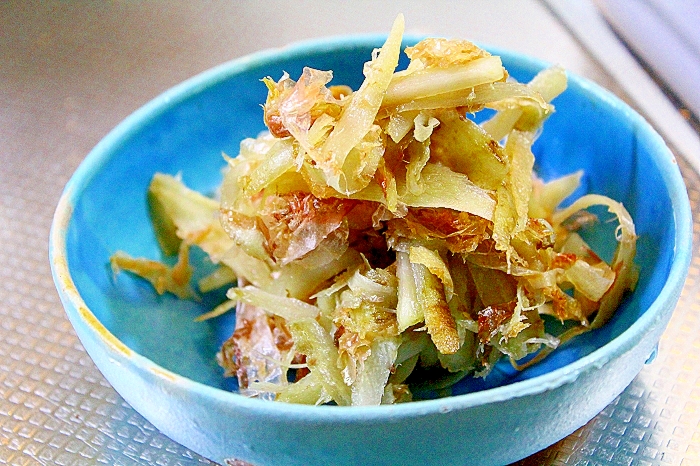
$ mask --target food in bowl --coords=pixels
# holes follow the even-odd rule
[[[178,258],[173,266],[116,252],[110,260],[114,271],[127,270],[149,280],[159,293],[170,292],[184,299],[239,281],[227,294],[228,299],[200,319],[212,318],[236,308],[236,328],[217,356],[228,374],[237,376],[240,394],[304,404],[379,405],[450,393],[449,388],[466,376],[487,377],[496,362],[506,356],[517,369],[536,363],[568,339],[605,325],[637,279],[635,226],[623,204],[595,193],[564,203],[579,188],[580,170],[545,183],[535,176],[532,146],[555,107],[550,102],[566,88],[567,76],[561,67],[546,68],[525,85],[509,78],[500,58],[464,40],[425,39],[404,50],[410,59],[407,69],[397,72],[404,22],[399,17],[382,48],[365,64],[363,84],[355,91],[346,86],[328,86],[333,72],[306,67],[296,82],[285,73],[279,81],[263,78],[269,92],[264,107],[265,134],[243,140],[238,156],[227,159],[228,165],[218,201],[189,189],[176,177],[156,173],[148,191],[151,214],[162,251]],[[602,205],[618,223],[615,252],[607,262],[578,233],[599,227],[599,218],[585,209]],[[219,268],[192,286],[189,247],[199,246]],[[494,114],[477,124],[475,116],[490,110]]]
[[[557,111],[546,120],[543,131],[532,146],[537,174],[547,181],[581,171],[580,188],[572,197],[598,192],[625,204],[635,222],[639,282],[604,326],[573,338],[541,361],[517,372],[505,358],[496,364],[487,378],[466,377],[452,387],[452,396],[392,405],[344,407],[271,402],[239,395],[236,377],[224,377],[215,355],[234,329],[236,318],[233,312],[202,322],[194,321],[224,299],[227,287],[200,294],[201,300],[181,299],[170,293],[158,295],[146,281],[121,273],[115,281],[105,269],[113,252],[124,249],[139,257],[161,257],[144,197],[155,172],[179,175],[185,185],[215,198],[225,162],[220,153],[237,154],[241,140],[264,130],[262,106],[267,93],[260,76],[301,75],[304,66],[333,71],[336,81],[359,89],[363,80],[362,66],[386,38],[372,35],[316,39],[236,59],[192,78],[157,97],[120,123],[93,149],[68,182],[60,200],[52,226],[49,253],[56,286],[67,315],[86,350],[109,383],[139,413],[164,434],[202,456],[224,465],[240,459],[254,464],[317,465],[508,465],[571,434],[605,408],[626,388],[654,352],[681,293],[692,253],[692,219],[686,189],[675,159],[659,135],[629,106],[592,82],[568,72],[567,90],[556,98]],[[550,65],[518,53],[490,48],[517,81],[527,82]],[[590,245],[608,260],[614,256],[616,223],[601,222],[597,227],[579,231]],[[213,269],[211,264],[200,267],[199,248],[190,248],[194,283]],[[415,45],[423,37],[405,36],[405,45]],[[400,68],[408,64],[402,53]],[[477,113],[480,123],[487,112]]]

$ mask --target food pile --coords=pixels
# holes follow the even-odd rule
[[[547,68],[525,84],[510,79],[499,58],[465,40],[426,39],[404,50],[411,64],[397,72],[404,22],[399,16],[382,48],[375,51],[364,67],[365,80],[358,90],[330,84],[333,72],[306,68],[296,81],[285,73],[278,81],[265,77],[268,94],[263,113],[268,132],[242,142],[238,156],[230,158],[218,201],[186,188],[178,178],[157,173],[149,189],[149,205],[163,252],[179,257],[174,266],[117,253],[111,258],[114,271],[125,269],[151,281],[159,293],[170,292],[184,299],[237,282],[228,292],[228,300],[200,318],[205,320],[236,309],[236,330],[219,352],[219,361],[228,375],[237,376],[241,394],[294,403],[352,405],[374,405],[412,400],[411,387],[431,379],[442,390],[466,376],[485,376],[504,355],[518,368],[537,362],[567,339],[605,324],[624,296],[636,284],[634,223],[622,205],[606,197],[588,193],[560,210],[559,205],[578,188],[582,172],[544,183],[533,174],[534,157],[531,148],[548,116],[555,110],[550,102],[566,88],[566,73],[559,67]],[[600,204],[617,218],[616,252],[608,264],[589,247],[580,232],[600,222],[587,208]],[[199,282],[197,292],[192,285],[189,248],[196,244],[219,268]],[[545,332],[545,318],[569,323],[566,331],[556,337]],[[479,125],[473,116],[485,108],[496,111]]]

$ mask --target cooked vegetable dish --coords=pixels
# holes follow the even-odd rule
[[[263,113],[268,132],[241,142],[239,155],[227,159],[227,171],[217,200],[188,189],[176,176],[155,174],[147,195],[158,240],[165,254],[178,257],[174,266],[117,252],[110,260],[114,271],[127,270],[150,281],[159,293],[171,292],[184,300],[229,285],[228,299],[199,319],[209,319],[234,310],[236,314],[236,330],[217,355],[227,375],[237,376],[241,394],[267,399],[306,404],[373,405],[413,400],[412,388],[429,378],[440,393],[466,376],[487,377],[494,364],[505,356],[517,369],[536,363],[568,339],[606,324],[637,279],[634,260],[636,237],[632,218],[621,204],[602,195],[588,194],[559,206],[580,186],[581,171],[545,183],[533,174],[533,144],[554,107],[550,102],[567,88],[566,72],[560,67],[545,69],[526,84],[511,80],[500,59],[468,41],[428,38],[405,50],[411,64],[397,72],[403,32],[403,17],[398,17],[384,45],[364,65],[364,81],[357,91],[342,85],[331,85],[332,71],[305,68],[296,81],[286,73],[278,80],[263,78],[268,94]],[[606,262],[584,241],[585,232],[602,221],[587,208],[602,205],[617,222],[615,255]],[[194,285],[189,253],[192,245],[202,249],[218,268]],[[566,324],[557,336],[545,332],[546,319]],[[486,108],[490,118],[474,118]]]

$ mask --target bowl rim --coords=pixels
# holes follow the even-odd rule
[[[251,398],[202,383],[170,371],[128,347],[102,325],[83,300],[71,276],[68,262],[66,237],[76,200],[97,173],[110,159],[116,148],[150,121],[173,105],[250,68],[272,63],[279,57],[301,57],[334,50],[356,47],[379,47],[387,35],[378,34],[358,34],[315,38],[296,42],[282,47],[266,49],[228,61],[196,75],[168,89],[129,115],[106,135],[85,157],[67,183],[58,202],[49,234],[49,260],[54,281],[69,318],[82,320],[110,351],[128,359],[138,370],[155,374],[165,384],[175,384],[233,409],[249,410],[261,415],[282,417],[293,416],[298,419],[311,418],[316,422],[329,421],[367,421],[377,419],[418,416],[463,409],[541,393],[574,381],[583,373],[602,366],[632,349],[649,329],[671,314],[687,274],[692,254],[692,217],[685,185],[673,154],[662,139],[644,119],[619,98],[590,80],[567,72],[570,82],[575,82],[580,89],[603,101],[636,125],[638,137],[647,139],[653,148],[652,156],[669,191],[675,221],[674,253],[668,277],[658,295],[644,313],[633,324],[614,339],[585,356],[552,371],[524,380],[475,392],[435,399],[390,405],[341,407],[337,406],[314,406],[271,402]],[[490,52],[518,62],[519,66],[538,69],[551,64],[539,59],[510,50],[486,46]],[[418,41],[427,36],[405,34],[404,44]]]

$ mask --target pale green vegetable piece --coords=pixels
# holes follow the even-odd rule
[[[294,298],[289,298],[280,296],[266,292],[254,286],[243,286],[245,287],[231,288],[227,294],[228,298],[235,301],[243,302],[284,318],[286,321],[291,322],[304,319],[312,319],[318,316],[319,312],[319,308]]]
[[[445,354],[453,354],[457,352],[460,346],[459,337],[455,321],[446,302],[444,288],[438,278],[429,271],[427,267],[419,263],[411,263],[417,290],[417,297],[422,307],[427,330],[438,351]]]
[[[373,341],[370,348],[368,356],[364,361],[362,368],[353,384],[351,386],[351,394],[352,404],[356,406],[381,404],[382,398],[384,394],[384,389],[391,374],[392,368],[397,355],[397,351],[400,339],[395,338],[378,338]]]
[[[476,86],[497,81],[503,78],[505,74],[500,57],[490,56],[476,59],[468,63],[455,65],[445,68],[439,67],[429,68],[398,76],[392,79],[384,97],[383,106],[394,106],[417,99],[472,88]]]
[[[232,284],[236,281],[237,277],[233,270],[227,266],[223,265],[220,265],[212,272],[198,281],[198,287],[200,292],[204,293]]]
[[[265,160],[252,171],[243,192],[244,195],[249,196],[254,195],[264,188],[268,186],[281,176],[295,167],[295,147],[290,139],[281,139],[274,144],[267,153]]]
[[[477,124],[455,111],[445,111],[440,114],[441,124],[433,132],[430,142],[431,155],[437,160],[455,171],[466,175],[474,183],[481,188],[494,191],[500,187],[507,174],[508,168],[503,147]]]
[[[446,263],[437,251],[419,245],[409,247],[409,259],[412,264],[421,264],[427,268],[433,275],[440,279],[444,289],[446,301],[450,302],[454,293],[454,283],[451,275]]]
[[[326,393],[322,378],[323,376],[321,371],[313,371],[296,382],[282,386],[275,401],[300,404],[317,405],[326,403],[332,401],[330,396]]]
[[[542,182],[536,178],[533,183],[533,190],[529,205],[529,217],[540,218],[550,219],[557,207],[579,187],[581,179],[583,175],[583,171],[577,171],[577,172],[555,179],[546,183]]]
[[[425,183],[421,183],[422,172],[431,157],[430,140],[421,142],[416,140],[411,142],[406,149],[406,154],[408,161],[406,168],[405,186],[408,193],[415,196],[419,196],[425,191],[426,187]]]
[[[509,136],[504,151],[509,169],[503,185],[497,190],[497,202],[493,217],[494,221],[494,229],[493,236],[496,242],[496,248],[501,251],[506,252],[509,261],[515,252],[511,244],[512,239],[525,230],[527,225],[530,200],[532,189],[532,170],[534,163],[534,156],[530,150],[533,140],[531,134],[513,130]]]
[[[423,321],[424,317],[423,307],[419,305],[416,286],[411,265],[408,252],[397,251],[397,260],[398,296],[398,302],[396,311],[399,331],[402,332],[408,328]]]
[[[610,288],[614,282],[615,278],[615,273],[607,264],[601,263],[604,266],[592,266],[583,260],[579,259],[574,262],[574,264],[564,272],[564,278],[572,284],[577,291],[581,292],[584,296],[592,301],[599,301]]]
[[[524,105],[504,108],[491,118],[482,124],[483,128],[496,140],[501,140],[514,128],[525,131],[535,130],[551,112],[551,108],[545,105]],[[555,97],[564,92],[567,86],[567,79],[565,70],[559,65],[540,71],[528,84],[528,87],[539,94],[545,102],[551,102]]]
[[[348,183],[354,181],[347,178],[346,174],[348,170],[345,165],[348,155],[364,138],[374,124],[374,121],[398,62],[404,26],[403,16],[399,14],[386,41],[376,57],[365,66],[365,80],[359,90],[353,93],[352,99],[344,109],[340,118],[321,149],[321,156],[318,162],[323,168],[326,174],[329,185],[340,193],[347,194],[357,191],[363,187],[348,189]],[[363,161],[359,160],[358,164],[362,165]]]
[[[461,108],[479,110],[484,107],[491,108],[495,110],[518,108],[525,106],[533,106],[544,111],[550,108],[541,95],[525,84],[499,81],[480,85],[470,88],[429,96],[418,98],[390,107],[381,110],[388,113],[427,110]]]
[[[468,212],[491,221],[493,217],[496,204],[490,192],[477,186],[465,175],[453,171],[443,165],[428,162],[421,173],[420,183],[424,186],[420,194],[413,194],[404,187],[405,191],[401,193],[403,187],[399,186],[399,200],[410,207],[447,208],[463,212]]]
[[[154,216],[154,227],[161,244],[172,243],[172,233],[189,244],[197,245],[204,250],[216,263],[232,244],[231,240],[223,229],[218,219],[219,205],[217,201],[186,187],[179,178],[163,174],[155,174],[149,187],[149,203],[152,207],[152,212],[157,212]],[[172,253],[168,245],[163,252]],[[162,239],[166,237],[171,239]]]
[[[340,370],[337,365],[338,351],[331,337],[315,320],[305,319],[289,323],[289,329],[294,339],[295,350],[306,356],[307,364],[311,372],[319,372],[324,391],[339,405],[348,405],[352,404],[350,387],[346,385]]]

